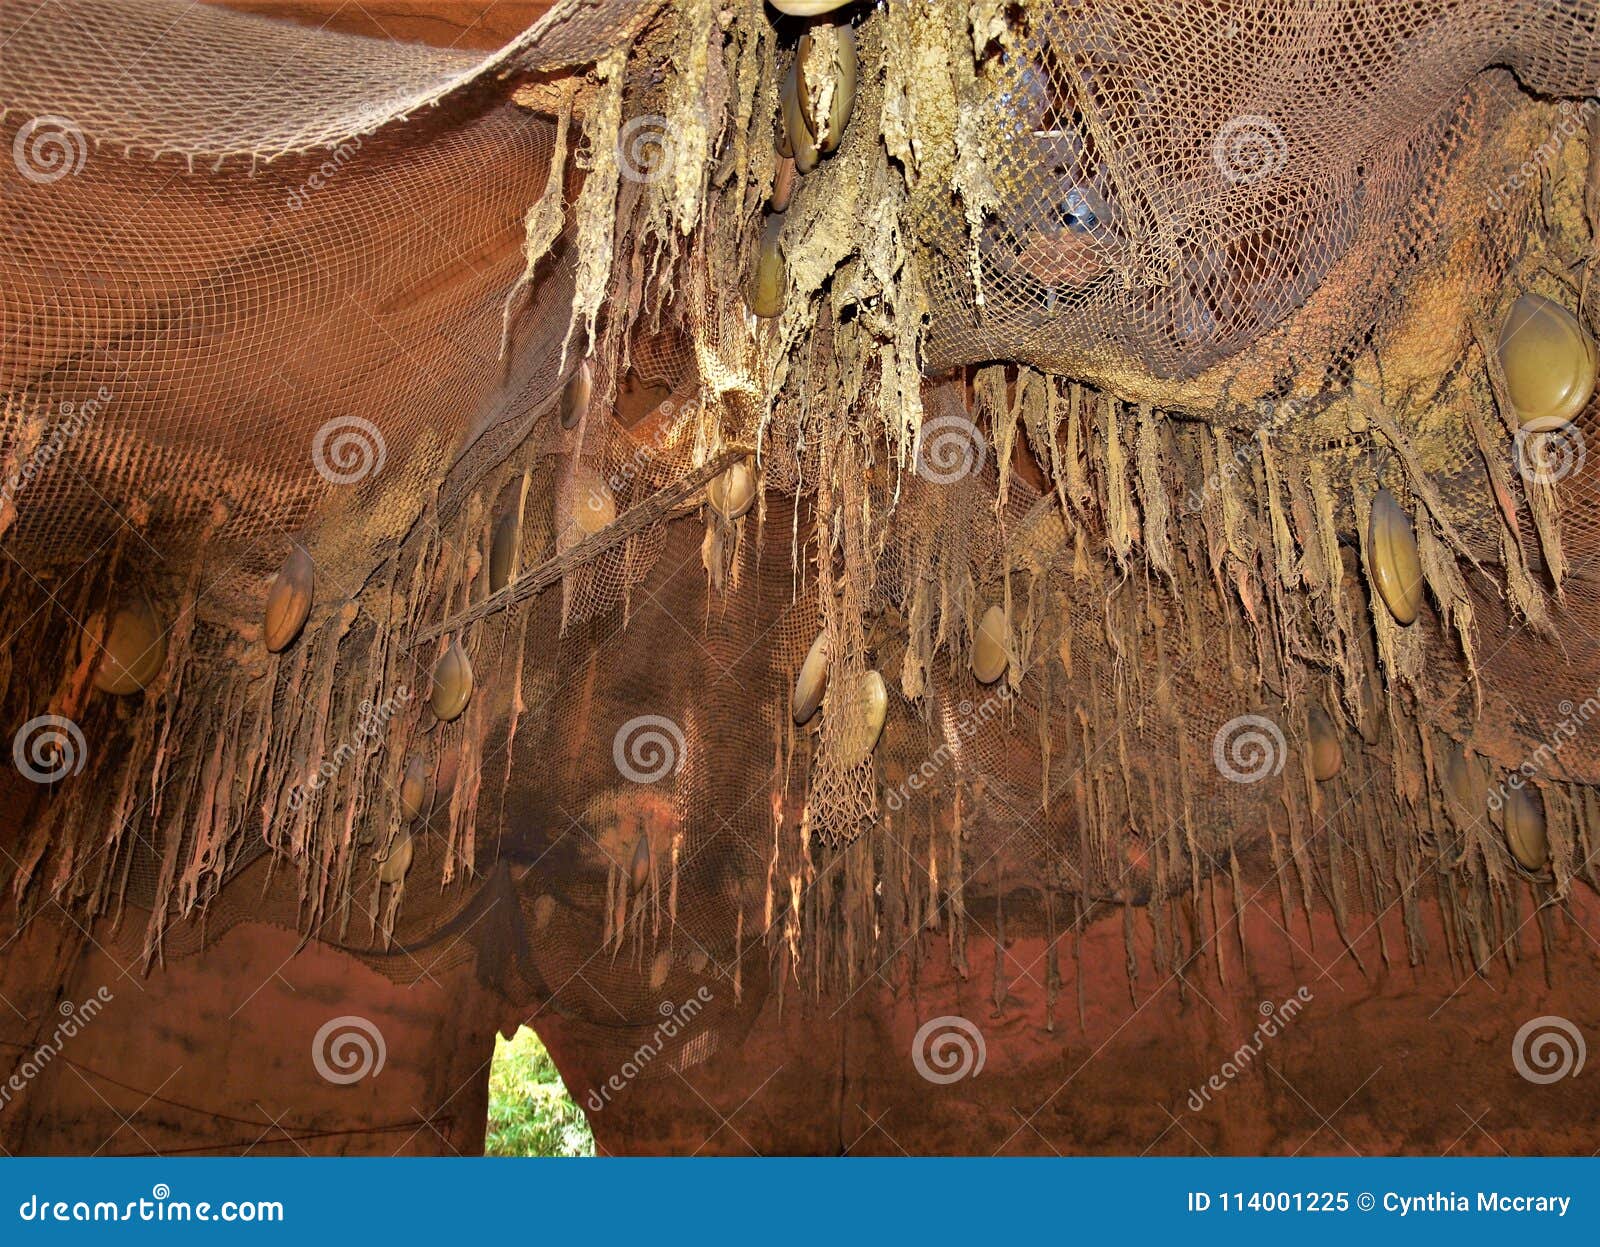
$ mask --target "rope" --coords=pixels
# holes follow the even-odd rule
[[[490,615],[505,610],[532,597],[559,580],[571,570],[594,559],[644,529],[684,501],[748,452],[735,448],[722,453],[675,484],[656,493],[584,541],[518,577],[482,601],[420,632],[413,644],[422,645]]]

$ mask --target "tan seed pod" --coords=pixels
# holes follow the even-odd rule
[[[452,722],[463,712],[472,696],[474,681],[472,665],[461,643],[457,638],[439,659],[433,673],[433,688],[430,703],[436,718],[442,722]]]
[[[687,959],[687,963],[691,971],[697,974],[702,973],[709,963],[709,959],[703,948],[696,946],[690,950]]]
[[[706,485],[707,504],[726,522],[740,518],[751,509],[757,496],[756,477],[750,460],[738,460]]]
[[[1459,749],[1451,749],[1446,755],[1443,770],[1443,785],[1446,796],[1468,814],[1482,813],[1481,806],[1476,799],[1472,765],[1463,751]]]
[[[266,600],[263,639],[268,651],[276,654],[287,648],[299,635],[308,617],[314,598],[315,575],[313,562],[304,547],[295,545],[270,586]]]
[[[1504,804],[1503,819],[1508,848],[1518,863],[1528,871],[1538,871],[1547,864],[1549,856],[1546,821],[1541,802],[1525,788],[1511,788]]]
[[[637,840],[630,865],[630,889],[636,893],[643,889],[649,877],[651,865],[651,848],[647,834],[641,833]]]
[[[992,605],[981,619],[974,642],[971,658],[971,668],[976,679],[983,684],[992,684],[1005,673],[1008,663],[1009,628],[1004,609],[999,605]]]
[[[408,831],[402,831],[387,855],[379,865],[378,877],[381,884],[392,885],[400,883],[408,872],[412,863],[414,852],[412,837]]]
[[[1423,579],[1417,543],[1410,519],[1386,489],[1380,489],[1372,500],[1367,539],[1372,559],[1372,573],[1379,593],[1394,619],[1402,625],[1409,625],[1417,618],[1422,603]]]
[[[782,241],[783,216],[773,215],[767,219],[754,271],[745,291],[747,307],[755,316],[771,319],[781,314],[785,305],[787,290],[787,263]]]
[[[426,757],[419,753],[409,757],[400,786],[400,795],[402,815],[408,821],[416,818],[426,807],[430,777],[430,770]]]
[[[1342,768],[1343,754],[1338,731],[1329,716],[1319,707],[1313,706],[1308,713],[1308,734],[1309,740],[1308,765],[1314,780],[1325,782],[1335,777]]]
[[[773,189],[769,199],[769,209],[777,215],[786,211],[792,199],[798,180],[797,170],[792,156],[780,156],[775,172]]]
[[[819,632],[800,667],[793,693],[793,716],[796,724],[804,724],[813,716],[820,705],[828,682],[828,647],[826,634]]]
[[[1588,331],[1566,307],[1540,295],[1524,294],[1513,303],[1500,330],[1497,351],[1509,398],[1521,424],[1537,430],[1554,428],[1572,421],[1588,403],[1596,388],[1597,346]]]
[[[841,708],[847,715],[841,747],[841,758],[845,766],[853,768],[866,761],[876,746],[886,721],[888,704],[886,686],[880,673],[873,669],[865,673],[855,692],[850,706]]]
[[[553,895],[546,893],[542,893],[535,900],[533,904],[533,914],[535,930],[542,930],[548,926],[556,911],[557,903]]]
[[[773,8],[786,15],[805,17],[823,15],[844,7],[854,0],[770,0]]]
[[[797,172],[803,175],[814,170],[820,158],[814,136],[808,127],[799,91],[796,65],[792,63],[781,90],[784,127]]]
[[[563,428],[572,429],[578,424],[588,410],[592,394],[593,374],[589,360],[584,360],[570,376],[563,390],[560,405],[560,421]]]
[[[491,535],[489,562],[489,592],[496,592],[509,584],[514,574],[520,530],[520,519],[514,508],[503,512],[495,522]]]
[[[670,970],[671,958],[668,950],[662,949],[657,953],[652,962],[649,978],[649,985],[652,990],[659,990],[665,983]]]
[[[837,149],[853,110],[857,84],[858,64],[854,34],[848,25],[834,27],[832,78],[834,86],[827,118],[816,118],[810,112],[812,104],[810,84],[826,71],[818,62],[820,42],[812,33],[804,34],[798,42],[795,61],[797,98],[807,130],[814,136],[818,152],[825,155]]]
[[[146,688],[160,672],[165,662],[167,647],[165,629],[153,606],[145,596],[139,595],[118,610],[104,634],[93,680],[95,688],[113,695],[128,695]],[[87,652],[92,644],[86,631],[82,647]]]

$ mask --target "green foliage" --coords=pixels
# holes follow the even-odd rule
[[[530,1028],[522,1027],[510,1041],[498,1036],[490,1076],[488,1128],[485,1155],[505,1157],[573,1157],[594,1155],[594,1140],[586,1119],[567,1091],[544,1045]]]

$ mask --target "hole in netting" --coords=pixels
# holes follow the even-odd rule
[[[532,1029],[523,1025],[510,1040],[497,1034],[495,1052],[491,1065],[485,1155],[505,1157],[583,1157],[595,1155],[594,1139],[586,1118],[566,1088],[543,1043]]]

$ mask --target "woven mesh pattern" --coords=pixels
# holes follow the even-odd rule
[[[134,741],[126,775],[99,748],[92,782],[49,798],[14,891],[152,911],[144,951],[180,954],[245,915],[305,928],[403,980],[472,958],[486,983],[565,1011],[624,1054],[664,1000],[714,982],[717,1043],[734,1042],[767,990],[857,984],[931,928],[949,932],[953,957],[1022,889],[1019,920],[1161,901],[1253,864],[1334,905],[1384,906],[1425,867],[1468,862],[1429,881],[1475,935],[1505,929],[1512,864],[1501,838],[1451,815],[1432,780],[1448,733],[1507,766],[1552,720],[1524,691],[1590,696],[1593,656],[1555,677],[1522,621],[1544,603],[1558,633],[1594,633],[1594,470],[1560,486],[1572,573],[1552,606],[1548,498],[1517,486],[1511,538],[1485,474],[1505,456],[1467,417],[1499,411],[1462,327],[1523,282],[1572,301],[1570,251],[1590,244],[1571,165],[1490,202],[1560,112],[1522,89],[1576,95],[1599,80],[1593,13],[1551,4],[997,5],[975,50],[966,5],[863,7],[853,18],[866,71],[846,142],[800,188],[785,226],[790,305],[759,325],[744,306],[778,87],[795,31],[750,8],[725,60],[713,6],[570,3],[488,59],[387,46],[157,1],[71,0],[47,24],[0,6],[4,243],[0,245],[0,385],[7,470],[33,467],[0,516],[15,575],[7,712],[71,709],[94,742]],[[143,700],[90,698],[80,624],[134,587],[158,599],[175,657]],[[660,121],[706,45],[707,177],[618,173],[601,118]],[[1368,593],[1367,507],[1385,485],[1437,547],[1425,622],[1401,632]],[[269,659],[258,646],[263,592],[296,539],[316,560],[318,602],[299,645]],[[910,31],[929,60],[963,45],[951,112],[891,156]],[[758,452],[762,496],[744,517],[717,517],[691,477],[718,454]],[[1550,788],[1551,862],[1535,885],[1564,888],[1589,856],[1582,798]],[[1263,783],[1230,775],[1219,739],[1247,715],[1279,734]],[[428,701],[435,660],[458,643],[476,673],[469,709],[441,721]],[[487,611],[496,526],[513,517],[518,570],[545,588]],[[830,649],[821,715],[802,727],[789,714],[796,670],[819,633]],[[1346,768],[1319,788],[1303,764],[1311,708],[1338,722]],[[977,619],[997,605],[1008,620],[1006,676],[993,686],[972,677]],[[926,470],[924,434],[976,431],[972,469],[952,482]],[[569,191],[529,286],[516,287],[545,187]],[[550,176],[562,124],[509,101],[519,85],[576,108],[579,130]],[[889,709],[876,749],[857,750],[866,673],[883,676]],[[1583,738],[1546,765],[1548,781],[1600,779],[1600,746]],[[1444,301],[1452,355],[1431,359],[1416,315]],[[427,764],[427,812],[407,816],[400,778],[414,758]],[[417,855],[403,891],[378,869],[407,837]],[[1451,630],[1464,602],[1477,609],[1477,670]],[[400,683],[413,691],[383,733],[363,727]],[[559,419],[584,355],[595,400]],[[1249,415],[1267,398],[1291,415],[1258,440]],[[573,304],[595,311],[596,339],[568,333]],[[258,890],[265,853],[299,867]],[[601,61],[584,82],[535,72]],[[343,769],[300,797],[329,756]],[[1485,563],[1458,595],[1451,569]]]

